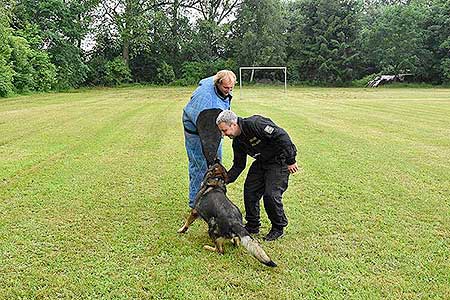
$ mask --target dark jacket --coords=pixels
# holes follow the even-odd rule
[[[233,139],[232,145],[234,154],[233,165],[228,173],[229,177],[228,183],[235,181],[240,174],[246,167],[247,154],[259,161],[263,163],[271,163],[277,161],[284,160],[289,165],[294,164],[297,150],[286,131],[275,124],[271,119],[257,115],[246,118],[238,118],[238,124],[241,130],[241,134]]]

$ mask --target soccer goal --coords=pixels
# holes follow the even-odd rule
[[[287,69],[286,67],[276,66],[271,67],[261,66],[253,66],[251,67],[240,67],[239,70],[239,75],[240,93],[242,96],[242,87],[243,83],[242,78],[242,71],[245,70],[250,70],[252,71],[250,79],[250,81],[252,81],[256,70],[282,70],[284,75],[284,92],[288,91],[287,90]]]

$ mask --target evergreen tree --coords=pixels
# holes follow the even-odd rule
[[[432,64],[432,53],[426,48],[426,40],[427,32],[424,27],[426,12],[423,6],[410,4],[411,5],[388,5],[381,8],[378,16],[371,24],[364,29],[363,34],[364,55],[369,63],[373,68],[374,72],[380,72],[389,74],[410,73],[414,74],[417,78],[427,78]]]
[[[239,9],[237,14],[237,18],[232,24],[233,31],[230,46],[232,50],[232,55],[240,66],[256,66],[285,65],[286,55],[286,35],[285,8],[279,0],[245,0]]]
[[[360,47],[358,42],[360,23],[360,9],[359,2],[350,0],[341,1],[335,0],[305,0],[290,5],[289,14],[288,44],[289,64],[300,80],[308,80],[321,83],[342,84],[358,77],[358,66],[360,59]]]

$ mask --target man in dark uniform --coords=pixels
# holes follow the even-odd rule
[[[259,233],[260,221],[260,208],[259,203],[262,196],[265,209],[272,226],[269,232],[264,239],[268,241],[275,240],[283,235],[284,229],[287,225],[288,221],[283,209],[282,196],[288,186],[289,174],[297,173],[298,167],[296,161],[296,148],[286,131],[267,118],[257,115],[246,118],[238,118],[236,114],[229,110],[224,110],[217,116],[216,124],[224,135],[234,140],[232,144],[234,156],[232,168],[228,172],[228,183],[234,182],[246,166],[247,154],[255,158],[248,172],[244,187],[244,201],[247,221],[246,228],[249,232],[254,234]]]

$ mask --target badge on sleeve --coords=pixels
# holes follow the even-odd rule
[[[264,131],[268,133],[268,134],[272,134],[272,133],[274,130],[274,128],[268,125],[264,128]]]

